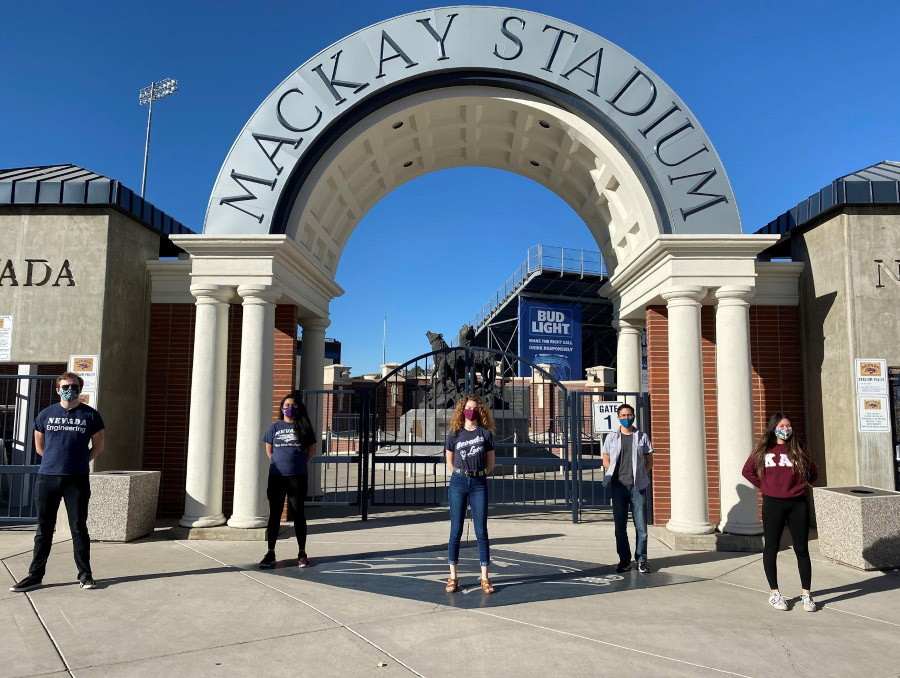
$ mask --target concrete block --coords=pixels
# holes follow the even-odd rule
[[[161,473],[157,471],[104,471],[90,475],[91,491],[88,518],[88,530],[92,540],[99,541],[115,541],[126,542],[145,536],[153,531],[155,521]]]
[[[900,567],[900,492],[891,491],[862,486],[814,488],[820,552],[826,557],[839,563],[866,570]]]

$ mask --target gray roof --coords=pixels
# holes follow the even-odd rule
[[[845,206],[874,205],[900,205],[900,161],[884,161],[838,178],[757,231],[763,234],[787,234],[821,216]]]
[[[112,207],[130,216],[162,235],[161,254],[170,254],[169,249],[173,247],[166,236],[172,234],[189,234],[194,232],[159,209],[116,180],[74,165],[68,164],[10,169],[0,169],[0,205],[80,205],[90,207]]]

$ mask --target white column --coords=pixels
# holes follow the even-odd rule
[[[612,323],[618,332],[616,374],[616,391],[635,392],[640,392],[642,383],[641,365],[641,343],[642,325],[629,320],[617,319]],[[634,407],[638,406],[634,397],[630,397],[625,400]]]
[[[267,523],[269,510],[266,495],[268,460],[261,437],[272,419],[275,302],[282,293],[267,285],[241,285],[236,292],[243,298],[242,330],[233,506],[233,512],[227,525],[237,528],[249,528],[264,527]]]
[[[178,524],[187,527],[206,527],[222,525],[226,522],[222,509],[224,455],[225,411],[228,335],[228,310],[233,288],[217,285],[191,285],[191,292],[196,298],[194,353],[192,373],[185,506],[185,512]]]
[[[705,450],[705,430],[701,344],[700,301],[705,294],[705,289],[698,286],[685,286],[665,292],[662,296],[667,302],[668,316],[670,465],[671,517],[666,526],[670,531],[688,534],[705,534],[713,532],[715,528],[709,523]]]
[[[716,371],[717,387],[719,475],[721,518],[719,529],[723,532],[738,534],[761,534],[763,529],[758,517],[756,488],[744,479],[741,473],[742,467],[754,444],[754,421],[750,348],[749,301],[755,291],[750,286],[726,286],[718,289],[715,294],[718,301],[716,312]]]

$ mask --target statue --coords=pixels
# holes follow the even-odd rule
[[[467,393],[473,393],[481,396],[487,405],[493,409],[508,409],[508,404],[503,401],[501,389],[496,388],[496,366],[492,351],[474,347],[475,330],[466,323],[459,331],[459,349],[444,352],[435,356],[433,370],[427,403],[429,407],[437,409],[453,407],[459,398]],[[426,335],[433,351],[438,351],[450,348],[444,340],[442,335],[427,331]]]

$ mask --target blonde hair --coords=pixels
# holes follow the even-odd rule
[[[491,413],[484,401],[480,396],[472,394],[466,394],[457,403],[450,424],[450,430],[452,434],[456,434],[460,429],[464,427],[465,421],[464,411],[466,403],[470,400],[476,402],[475,415],[475,420],[479,426],[493,433],[495,432],[495,424]]]

